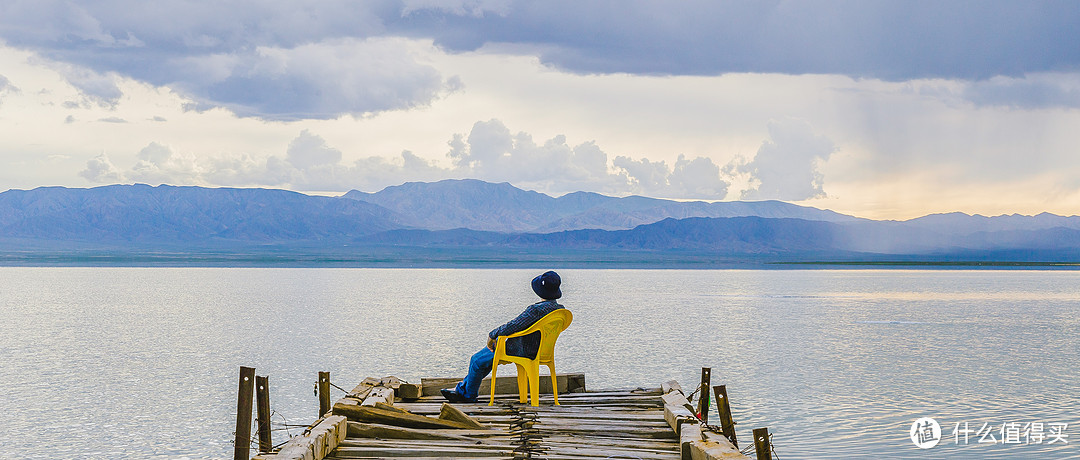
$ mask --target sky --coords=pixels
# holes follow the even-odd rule
[[[0,190],[53,186],[84,187],[120,183],[279,188],[334,196],[353,189],[371,192],[406,182],[469,177],[557,195],[580,190],[622,196],[634,194],[684,200],[781,200],[876,219],[905,219],[941,212],[1080,215],[1080,22],[1080,3],[1072,1],[786,1],[622,1],[388,0],[100,1],[6,0],[0,2]]]

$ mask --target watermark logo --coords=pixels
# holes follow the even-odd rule
[[[1069,445],[1068,423],[1058,422],[1005,422],[999,424],[986,422],[973,424],[966,421],[954,423],[950,436],[954,445],[987,444],[1020,445],[1043,444],[1049,445],[1054,444],[1065,446]],[[934,418],[924,417],[916,420],[911,426],[909,433],[910,439],[918,448],[927,449],[937,446],[942,440],[942,430],[940,425]]]
[[[918,447],[922,449],[928,449],[937,445],[941,439],[941,427],[933,418],[927,417],[917,419],[911,426],[910,431],[910,437],[913,443]]]

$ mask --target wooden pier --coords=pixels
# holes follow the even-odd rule
[[[458,379],[422,379],[419,384],[406,383],[392,377],[366,379],[330,406],[327,388],[320,390],[322,418],[301,434],[290,439],[274,452],[261,448],[256,460],[318,460],[400,458],[425,459],[470,458],[532,459],[678,459],[695,460],[750,459],[735,447],[734,429],[726,399],[717,406],[723,420],[713,427],[696,415],[708,410],[709,381],[704,380],[697,391],[685,393],[674,380],[655,387],[585,392],[584,374],[559,375],[559,405],[554,405],[548,377],[542,378],[540,407],[518,402],[516,377],[499,377],[496,383],[496,400],[493,406],[488,405],[489,380],[485,380],[477,403],[447,404],[438,390],[454,386]],[[767,429],[754,443],[760,459],[771,457]],[[690,400],[695,393],[700,395],[695,406]],[[717,387],[715,392],[719,401],[723,387]],[[237,458],[248,458],[238,451]],[[318,384],[323,387],[323,373]]]

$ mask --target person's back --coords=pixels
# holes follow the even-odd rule
[[[495,341],[499,336],[504,336],[525,330],[549,313],[564,307],[555,300],[561,298],[561,278],[553,271],[548,271],[534,278],[531,283],[534,292],[544,300],[530,305],[514,319],[494,329],[489,333],[487,346],[476,353],[471,357],[468,375],[453,389],[442,389],[442,395],[451,402],[471,402],[476,400],[480,383],[490,372],[493,364]],[[506,349],[508,355],[530,358],[534,358],[538,351],[541,339],[539,331],[525,336],[507,339]]]

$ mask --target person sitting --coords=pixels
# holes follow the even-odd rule
[[[532,290],[543,300],[527,307],[522,313],[512,320],[492,330],[488,335],[487,346],[478,351],[471,357],[467,376],[453,389],[442,389],[441,393],[449,402],[476,402],[481,382],[491,372],[497,338],[525,330],[552,311],[565,308],[555,301],[561,297],[561,279],[555,271],[548,271],[531,280]],[[505,352],[509,355],[532,359],[537,356],[542,335],[538,331],[524,336],[507,339]]]

